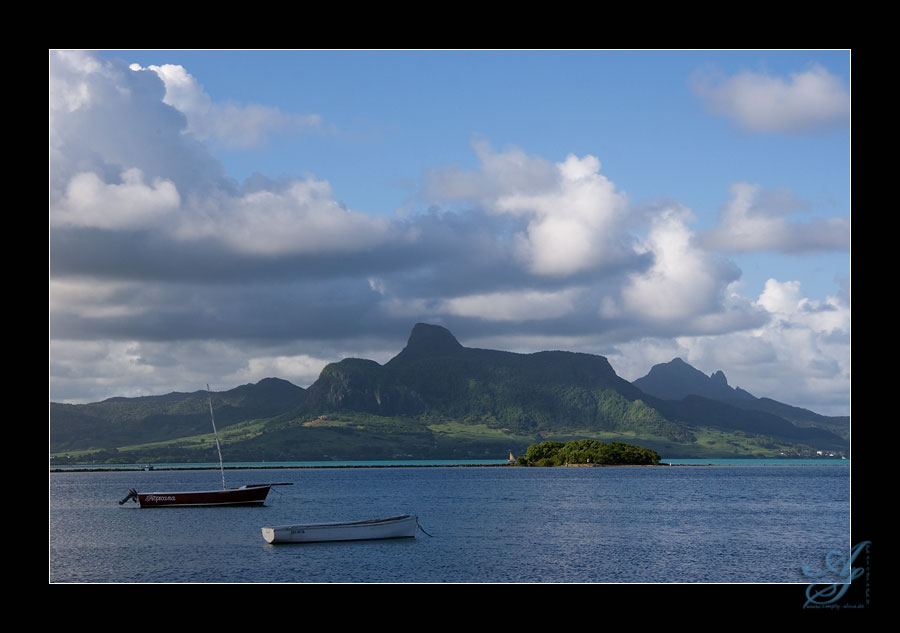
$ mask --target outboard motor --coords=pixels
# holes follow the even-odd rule
[[[119,505],[126,503],[130,499],[137,504],[138,501],[138,494],[135,489],[131,489],[126,497],[119,501]]]

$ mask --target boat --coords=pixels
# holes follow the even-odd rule
[[[210,414],[217,447],[222,483],[222,490],[140,493],[133,489],[129,490],[128,494],[119,502],[120,506],[130,500],[140,504],[140,508],[161,507],[231,506],[246,506],[263,505],[271,487],[275,485],[292,485],[288,483],[247,484],[236,488],[226,488],[223,463],[219,439],[215,425],[209,385],[207,386]]]
[[[263,537],[268,543],[305,543],[406,538],[414,537],[418,525],[416,516],[402,515],[393,517],[351,522],[287,525],[261,528]]]
[[[256,484],[221,490],[139,493],[133,489],[128,492],[130,493],[120,502],[120,506],[130,499],[139,503],[141,508],[158,507],[232,506],[242,506],[263,505],[272,485],[286,485],[284,484]]]

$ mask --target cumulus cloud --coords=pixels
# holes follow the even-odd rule
[[[780,282],[770,278],[766,283],[765,288],[758,300],[758,304],[767,310],[775,319],[777,325],[801,325],[807,330],[827,336],[833,333],[849,332],[850,324],[850,309],[841,299],[835,296],[829,297],[823,302],[812,301],[802,294],[800,281]]]
[[[552,188],[558,184],[557,169],[552,162],[542,157],[530,155],[516,147],[511,147],[502,152],[495,152],[488,141],[481,139],[473,141],[472,146],[479,160],[481,167],[476,171],[465,171],[449,168],[434,170],[428,175],[429,194],[441,201],[458,199],[479,201],[491,205],[495,200],[511,193],[524,194],[537,194]]]
[[[202,85],[180,65],[149,65],[146,70],[155,72],[165,84],[165,103],[174,107],[186,117],[187,127],[185,131],[200,140],[209,140],[217,142],[228,148],[247,148],[264,144],[270,135],[278,133],[291,133],[321,128],[322,116],[314,114],[283,113],[279,109],[259,104],[214,103],[204,91]],[[129,67],[134,71],[145,70],[135,63]]]
[[[101,229],[111,231],[153,230],[160,240],[179,242],[215,241],[232,252],[265,256],[329,251],[345,252],[368,248],[388,238],[387,222],[345,208],[335,199],[329,183],[311,177],[300,177],[287,182],[241,190],[222,176],[223,170],[200,141],[226,127],[248,140],[277,119],[264,114],[264,107],[239,110],[211,103],[197,82],[180,66],[156,66],[146,70],[80,53],[60,52],[51,56],[51,225],[58,229]],[[294,125],[283,119],[278,125]]]
[[[710,73],[696,73],[691,82],[694,93],[705,102],[711,113],[731,119],[741,127],[751,132],[804,133],[849,126],[850,96],[841,79],[820,66],[815,66],[804,72],[791,73],[788,79],[746,71],[731,77]]]
[[[477,142],[475,148],[481,162],[480,171],[439,170],[430,175],[429,194],[444,200],[467,199],[476,201],[491,213],[508,215],[525,220],[526,226],[515,234],[515,250],[532,272],[538,275],[563,277],[580,273],[600,266],[614,264],[631,255],[630,249],[620,241],[625,237],[624,224],[627,214],[627,197],[616,189],[613,183],[600,173],[601,163],[591,155],[580,158],[571,154],[561,163],[552,163],[542,158],[529,156],[516,147],[496,154],[486,142]]]
[[[128,67],[135,72],[148,70],[157,74],[162,81],[165,89],[163,103],[171,106],[183,114],[187,123],[184,133],[188,133],[200,139],[206,139],[209,135],[209,124],[210,112],[213,106],[211,100],[194,77],[189,74],[183,66],[167,64],[163,65],[152,65],[145,69],[137,64],[132,64]]]
[[[90,87],[90,83],[87,78],[94,74],[103,73],[106,67],[91,54],[80,51],[59,51],[51,54],[51,62],[50,103],[51,111],[74,112],[89,104],[95,97]]]
[[[173,235],[180,240],[193,240],[209,238],[221,241],[236,252],[263,255],[354,251],[368,248],[383,242],[391,237],[392,229],[387,220],[348,210],[335,200],[329,182],[308,178],[291,181],[277,188],[242,192],[238,195],[195,201],[187,210],[181,223],[172,230]]]
[[[714,328],[734,328],[734,316],[746,314],[741,306],[727,303],[728,286],[739,278],[739,272],[732,264],[711,255],[696,246],[694,234],[687,225],[694,217],[691,211],[683,207],[670,207],[661,211],[654,219],[648,235],[639,246],[640,250],[652,256],[652,264],[647,270],[631,273],[621,289],[620,296],[607,298],[600,312],[608,318],[627,318],[645,322],[693,322],[695,328],[702,324]]]
[[[164,102],[165,87],[155,72],[133,72],[122,63],[103,60],[86,52],[51,52],[50,66],[50,201],[53,206],[67,195],[73,180],[84,174],[92,174],[105,185],[122,184],[122,174],[141,173],[145,183],[169,182],[182,199],[194,193],[230,187],[222,166],[194,136],[184,133],[187,123],[183,114]],[[51,217],[56,210],[51,205]]]
[[[120,182],[106,183],[96,173],[86,172],[75,175],[68,183],[64,197],[50,220],[57,225],[91,227],[107,229],[122,229],[139,228],[157,224],[180,206],[180,196],[172,182],[158,178],[151,184],[145,184],[143,175],[139,169],[131,168],[121,174]]]
[[[698,354],[714,360],[721,369],[727,367],[730,381],[744,386],[756,395],[769,397],[798,406],[805,406],[821,413],[844,413],[850,386],[850,306],[838,297],[832,296],[822,301],[813,301],[803,295],[800,283],[796,281],[782,282],[770,278],[756,303],[771,316],[765,326],[730,337],[731,344],[725,348],[709,338],[694,342]]]
[[[827,218],[804,223],[788,221],[787,214],[798,209],[799,204],[784,193],[767,194],[760,186],[746,183],[735,183],[731,189],[732,199],[720,213],[720,225],[702,234],[700,240],[702,245],[709,249],[731,252],[752,252],[775,251],[789,253],[801,253],[819,251],[848,250],[850,243],[850,224],[847,218]]]

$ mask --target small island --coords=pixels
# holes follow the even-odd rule
[[[598,440],[583,439],[566,442],[546,441],[529,446],[525,454],[518,457],[514,464],[518,466],[573,466],[577,465],[592,466],[623,465],[659,465],[660,455],[651,449],[616,441],[607,444]]]

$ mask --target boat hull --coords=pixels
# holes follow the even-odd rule
[[[345,523],[334,523],[290,525],[262,528],[263,538],[269,543],[303,543],[408,538],[415,536],[417,525],[417,516],[403,515],[389,518]]]
[[[263,505],[270,489],[270,485],[249,486],[224,490],[206,491],[166,492],[137,493],[140,508],[173,507],[222,506],[244,506]]]

